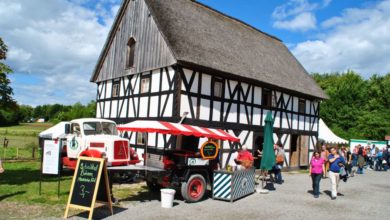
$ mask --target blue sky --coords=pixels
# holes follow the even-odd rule
[[[35,105],[62,103],[60,104],[87,103],[96,97],[96,85],[89,82],[90,77],[120,4],[120,0],[0,0],[0,35],[9,47],[7,63],[15,71],[10,77],[14,91],[14,97],[20,104]],[[344,72],[352,69],[368,79],[372,74],[385,74],[390,72],[390,0],[277,0],[199,0],[199,1],[228,15],[234,17],[282,40],[305,68],[309,72]]]

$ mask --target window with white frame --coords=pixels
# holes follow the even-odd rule
[[[305,104],[305,100],[303,99],[299,99],[298,106],[298,112],[301,113],[305,113],[305,106],[306,108]]]
[[[142,78],[141,81],[141,91],[139,92],[144,93],[145,93],[149,92],[150,86],[150,77],[144,77],[146,78]]]
[[[215,97],[222,98],[223,96],[223,83],[222,79],[215,78],[213,84],[213,92],[214,90],[213,95]]]
[[[114,81],[112,85],[112,97],[118,97],[120,92],[120,86],[119,79],[118,81]]]
[[[146,142],[146,133],[144,132],[138,132],[137,135],[137,144],[142,145],[144,145]]]

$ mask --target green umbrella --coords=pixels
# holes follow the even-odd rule
[[[265,171],[266,170],[271,170],[275,163],[275,155],[273,145],[274,147],[273,132],[273,124],[274,122],[272,117],[272,113],[273,112],[269,111],[268,112],[265,119],[264,138],[263,152],[261,162],[260,169]]]

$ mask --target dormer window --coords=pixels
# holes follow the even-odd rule
[[[136,42],[134,38],[130,38],[127,44],[127,48],[126,61],[126,68],[130,68],[134,67],[134,60],[135,50],[135,46]]]

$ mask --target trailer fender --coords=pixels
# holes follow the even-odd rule
[[[98,151],[94,150],[84,150],[86,151],[82,151],[79,155],[79,156],[83,156],[95,158],[102,158],[102,153]]]
[[[201,174],[206,180],[206,184],[209,184],[210,183],[209,172],[207,169],[188,169],[184,172],[183,177],[184,182],[188,182],[187,181],[193,173],[194,174]]]

